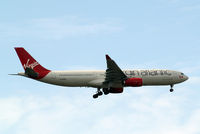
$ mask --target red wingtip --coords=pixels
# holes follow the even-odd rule
[[[109,55],[106,54],[106,58],[107,60],[111,60],[111,57],[110,59]]]

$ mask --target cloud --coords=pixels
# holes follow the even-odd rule
[[[4,127],[6,128],[13,125],[14,124],[19,120],[23,113],[24,112],[20,105],[21,105],[21,100],[19,98],[15,97],[11,98],[8,98],[10,99],[4,98],[0,98],[0,109],[1,107],[0,114],[0,132]]]
[[[28,133],[33,134],[39,133],[48,134],[59,132],[58,129],[61,127],[61,129],[66,122],[72,118],[75,113],[76,115],[78,111],[75,111],[74,107],[73,105],[68,103],[67,99],[60,98],[54,97],[48,98],[32,96],[28,96],[26,97],[11,97],[3,99],[0,100],[0,105],[1,109],[0,116],[0,125],[1,123],[0,133],[4,132],[5,131],[10,131],[9,129],[13,127],[15,128],[15,133],[18,134],[24,134]]]
[[[130,93],[130,97],[127,93],[125,100],[121,98],[119,99],[127,106],[122,106],[121,103],[115,102],[120,107],[123,112],[121,114],[115,107],[111,115],[105,116],[94,125],[89,134],[95,133],[99,134],[103,132],[107,134],[116,133],[116,134],[120,133],[141,134],[158,134],[162,133],[167,134],[185,134],[190,133],[195,134],[199,132],[200,130],[197,126],[200,122],[199,118],[200,115],[196,114],[199,113],[199,108],[193,109],[195,110],[190,109],[191,114],[185,110],[184,103],[188,103],[188,96],[182,92],[180,96],[178,94],[174,95],[169,93],[170,94],[162,94],[159,96],[155,94],[156,89],[145,87],[142,89],[132,89],[135,90],[143,90],[140,96],[137,92],[133,91]],[[190,127],[194,126],[194,128]]]
[[[86,92],[69,97],[71,95],[63,95],[63,92],[56,91],[56,95],[48,95],[48,97],[33,95],[29,95],[22,97],[10,97],[0,100],[0,107],[4,110],[0,112],[0,122],[1,126],[0,133],[12,131],[15,134],[37,134],[35,133],[51,134],[55,133],[59,134],[72,133],[91,134],[95,133],[98,134],[102,133],[109,134],[118,134],[122,133],[135,134],[158,134],[162,133],[166,134],[170,133],[175,134],[189,134],[197,134],[200,130],[198,126],[200,122],[200,108],[194,106],[191,98],[195,93],[195,92],[177,88],[175,93],[169,93],[168,89],[164,90],[160,86],[159,88],[153,87],[144,87],[140,88],[126,88],[124,94],[103,96],[96,100],[93,100],[91,95]],[[186,92],[190,92],[190,95]]]
[[[17,37],[34,37],[48,39],[62,39],[68,37],[83,36],[90,35],[107,34],[120,31],[123,29],[121,25],[117,24],[116,22],[111,19],[98,20],[98,21],[82,19],[77,17],[72,17],[67,17],[47,18],[32,19],[34,20],[32,20],[19,22],[17,24],[11,23],[5,23],[7,24],[1,23],[0,25],[1,35],[8,36],[8,37],[12,36]]]

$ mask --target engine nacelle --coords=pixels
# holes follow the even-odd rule
[[[126,80],[125,79],[124,85],[127,86],[138,87],[143,85],[143,82],[142,78],[130,78]]]
[[[109,91],[111,93],[122,93],[123,92],[123,88],[113,88],[111,87]]]

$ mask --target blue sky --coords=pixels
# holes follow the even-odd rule
[[[127,0],[123,1],[105,0],[98,1],[94,0],[78,1],[59,0],[27,1],[23,0],[15,1],[8,0],[0,2],[0,38],[1,50],[0,54],[1,60],[0,117],[0,134],[36,134],[40,133],[47,134],[64,134],[68,133],[85,134],[114,134],[119,134],[123,133],[132,134],[199,134],[200,130],[199,126],[200,122],[200,92],[199,88],[200,78],[200,61],[198,60],[200,56],[200,29],[199,25],[200,19],[200,2],[197,0],[190,1],[186,0],[155,0],[143,1]],[[170,69],[182,71],[191,78],[186,82],[175,86],[175,93],[169,93],[169,87],[152,87],[126,88],[123,94],[103,96],[96,100],[93,100],[92,96],[96,89],[90,88],[82,88],[60,87],[46,84],[20,77],[10,76],[6,74],[22,72],[23,69],[13,48],[16,46],[22,46],[46,68],[54,70],[84,70],[93,69],[102,70],[106,69],[105,54],[109,54],[118,64],[123,69],[137,69],[142,68],[149,69],[153,68]]]

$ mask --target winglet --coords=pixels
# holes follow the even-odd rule
[[[110,59],[109,55],[106,54],[106,58],[107,60],[111,60],[111,57]]]

